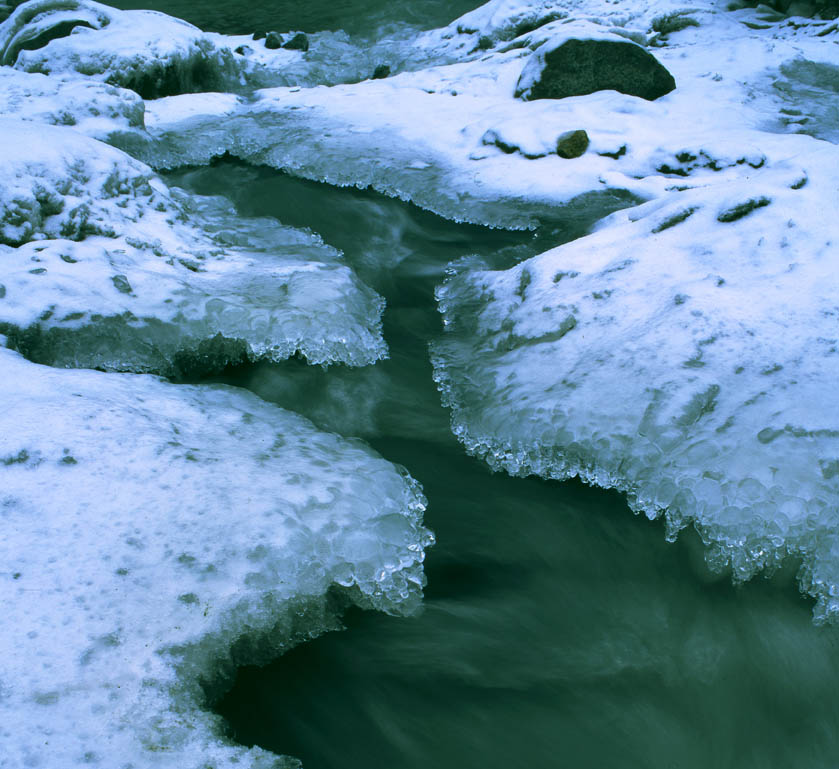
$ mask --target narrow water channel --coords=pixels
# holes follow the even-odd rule
[[[492,265],[505,266],[580,233],[555,222],[536,233],[510,233],[451,223],[406,204],[354,189],[337,189],[225,161],[210,168],[174,174],[169,181],[203,194],[229,193],[243,216],[270,215],[295,226],[308,226],[343,251],[359,273],[388,299],[384,327],[391,359],[362,370],[311,367],[300,361],[250,366],[228,373],[223,379],[304,414],[325,428],[364,438],[388,459],[403,464],[423,484],[429,503],[426,520],[439,539],[428,555],[425,610],[407,619],[351,610],[344,630],[302,645],[267,667],[241,669],[232,689],[215,705],[236,741],[301,758],[306,769],[374,769],[554,767],[738,767],[835,767],[839,748],[839,637],[834,629],[816,628],[794,584],[795,563],[782,573],[738,587],[706,569],[697,535],[686,532],[675,546],[665,543],[663,525],[633,516],[619,495],[583,486],[496,475],[465,453],[452,437],[431,376],[426,344],[442,332],[432,295],[449,262],[476,254]]]

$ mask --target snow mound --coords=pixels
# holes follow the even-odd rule
[[[144,125],[144,102],[134,91],[117,88],[97,81],[77,78],[65,79],[34,73],[27,73],[7,67],[0,67],[0,115],[40,123],[55,125],[71,126],[77,131],[96,138],[104,139],[115,131],[140,131]]]
[[[241,64],[230,49],[218,46],[199,29],[181,20],[153,11],[120,11],[90,0],[30,0],[19,5],[0,26],[0,64],[9,65],[21,70],[46,74],[77,73],[133,90],[146,99],[186,92],[212,90],[237,85],[241,76]]]
[[[632,509],[667,519],[669,537],[693,522],[709,548],[709,560],[718,566],[730,565],[736,579],[747,579],[761,569],[774,567],[789,553],[802,557],[801,588],[817,598],[816,618],[839,618],[839,411],[835,383],[839,373],[837,220],[822,201],[835,199],[839,158],[833,146],[813,143],[810,153],[753,173],[751,178],[680,192],[608,218],[593,234],[533,258],[505,272],[472,271],[454,275],[437,295],[448,333],[433,349],[435,376],[452,411],[453,429],[469,451],[516,475],[534,474],[561,479],[578,476],[586,482],[625,491]]]
[[[236,388],[171,385],[152,377],[50,369],[31,364],[8,350],[0,350],[2,364],[0,434],[0,506],[4,521],[1,580],[4,611],[3,648],[15,650],[0,662],[3,764],[10,767],[96,764],[117,767],[278,767],[280,758],[257,748],[249,750],[225,740],[218,717],[205,710],[208,698],[219,694],[238,665],[263,662],[335,625],[348,602],[397,614],[413,612],[421,598],[423,549],[434,540],[421,523],[425,503],[416,481],[360,443],[319,431],[308,421]]]
[[[272,220],[238,220],[229,204],[170,191],[145,165],[110,147],[65,128],[42,126],[35,135],[24,121],[1,120],[4,143],[0,148],[0,175],[8,181],[0,192],[0,332],[8,335],[8,344],[38,363],[177,375],[215,369],[228,363],[257,358],[281,360],[300,352],[310,363],[370,364],[387,354],[381,331],[382,299],[360,281],[335,251],[309,232],[283,226]]]

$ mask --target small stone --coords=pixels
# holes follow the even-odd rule
[[[121,293],[126,294],[132,294],[132,289],[126,275],[118,275],[112,276],[112,281],[116,289]]]
[[[372,76],[372,79],[382,79],[387,78],[391,74],[391,70],[389,66],[385,64],[381,64],[376,67]]]
[[[589,145],[589,138],[585,130],[572,130],[564,133],[560,135],[557,141],[557,153],[561,158],[569,159],[582,156],[586,151]]]
[[[291,50],[299,50],[304,52],[309,50],[309,41],[307,35],[303,33],[296,33],[289,41],[282,45],[283,48]]]
[[[254,51],[249,46],[245,45],[241,45],[235,49],[235,53],[244,56],[251,54]]]
[[[274,31],[267,33],[264,44],[267,49],[274,50],[283,47],[283,37],[278,33]]]

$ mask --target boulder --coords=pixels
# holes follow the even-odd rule
[[[560,44],[536,53],[525,66],[516,87],[515,96],[524,100],[555,99],[588,94],[603,90],[613,90],[650,100],[654,100],[672,91],[676,85],[673,76],[654,56],[640,46],[627,40],[597,39],[565,39]]]

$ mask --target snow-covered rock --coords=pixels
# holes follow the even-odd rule
[[[38,123],[71,126],[77,131],[96,138],[105,139],[115,131],[138,131],[144,127],[144,102],[135,92],[108,85],[99,81],[73,77],[52,77],[37,73],[27,73],[8,67],[0,67],[0,115]]]
[[[47,369],[0,348],[0,512],[3,522],[0,580],[4,616],[0,668],[0,764],[9,769],[87,765],[195,769],[206,767],[283,767],[276,755],[231,744],[207,704],[240,665],[264,661],[336,624],[348,602],[397,614],[413,611],[421,598],[423,548],[433,540],[422,524],[424,500],[414,480],[361,444],[318,431],[310,422],[236,388],[171,385],[153,377]]]
[[[526,227],[545,217],[595,220],[615,209],[664,195],[682,173],[668,174],[679,156],[701,147],[711,157],[726,156],[691,175],[698,185],[724,169],[725,178],[747,175],[752,170],[738,160],[762,154],[766,163],[789,157],[788,133],[807,133],[824,139],[834,137],[839,98],[815,72],[830,73],[837,28],[754,24],[755,10],[729,12],[712,2],[703,3],[688,17],[697,23],[677,29],[661,20],[671,5],[641,3],[630,12],[618,5],[599,4],[610,13],[597,18],[593,1],[572,15],[568,3],[556,5],[564,15],[489,50],[446,49],[459,35],[457,25],[414,42],[424,57],[438,54],[443,63],[377,80],[328,87],[263,89],[233,105],[228,95],[183,95],[148,103],[146,119],[151,141],[142,144],[131,136],[121,145],[157,169],[204,163],[224,153],[332,184],[370,186],[386,194],[407,199],[449,218],[496,226]],[[530,102],[514,99],[517,82],[551,44],[579,29],[615,40],[656,41],[655,58],[673,75],[678,87],[652,102],[612,91]],[[584,160],[567,161],[555,156],[556,139],[565,132],[584,129],[592,142]],[[497,144],[483,140],[491,132],[511,138],[503,143],[523,150],[509,155]],[[783,87],[794,77],[815,80],[812,88]],[[505,18],[526,18],[521,8],[501,14]]]
[[[590,94],[602,90],[612,90],[653,101],[677,87],[673,77],[652,54],[636,43],[621,38],[613,39],[599,35],[594,37],[563,37],[540,47],[525,66],[516,86],[515,96],[526,100],[545,99],[557,99]]]
[[[809,149],[785,164],[751,172],[751,178],[681,191],[606,219],[594,233],[529,260],[505,272],[466,271],[453,277],[438,294],[447,332],[434,349],[435,375],[452,411],[453,429],[469,450],[510,473],[565,479],[576,475],[590,483],[625,490],[631,507],[652,517],[665,515],[671,537],[690,522],[696,524],[716,565],[731,564],[736,579],[745,579],[792,553],[803,558],[802,587],[818,599],[816,614],[821,620],[839,615],[839,462],[839,401],[835,384],[839,371],[839,280],[836,259],[839,224],[830,204],[839,194],[839,154],[833,146],[809,140]]]
[[[32,125],[20,121],[0,120],[0,177],[7,181],[0,190],[0,328],[10,344],[35,361],[57,365],[172,374],[217,368],[229,362],[257,358],[281,360],[299,352],[311,363],[369,364],[387,354],[380,327],[383,300],[361,282],[333,249],[324,245],[318,236],[269,221],[238,220],[229,204],[171,192],[148,167],[115,149],[66,128]]]
[[[241,61],[226,47],[217,45],[199,29],[181,20],[153,11],[120,11],[92,0],[30,0],[19,5],[0,26],[0,63],[25,71],[49,74],[76,73],[134,90],[145,98],[235,86],[241,78]]]

